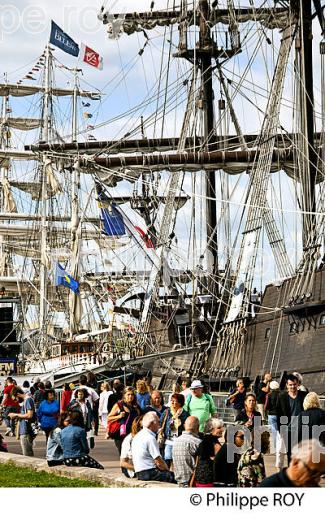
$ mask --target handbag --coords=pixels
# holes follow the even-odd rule
[[[120,437],[120,429],[122,425],[121,426],[120,420],[115,420],[117,421],[108,422],[107,425],[107,434],[108,438],[115,439],[119,439]],[[122,410],[123,412],[123,406],[122,408],[120,402],[116,403],[118,404],[121,413]]]
[[[127,425],[129,421],[131,414],[131,412],[130,412],[126,422],[122,424],[121,423],[120,430],[120,437],[125,437],[127,434]]]
[[[127,432],[126,428],[131,415],[131,412],[130,412],[126,422],[121,424],[120,420],[117,420],[113,422],[109,422],[107,426],[107,433],[109,438],[114,439],[120,439],[125,437]],[[120,409],[120,412],[124,411],[124,408],[119,402],[117,403]]]
[[[118,419],[117,421],[110,422],[108,423],[107,428],[107,433],[109,438],[114,439],[119,439],[120,437],[120,429],[121,425]]]
[[[158,440],[159,449],[161,450],[164,448],[166,440],[165,428],[169,412],[170,411],[166,410],[164,419],[161,427],[158,433],[157,442]]]

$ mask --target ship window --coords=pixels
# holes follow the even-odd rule
[[[271,330],[270,328],[266,328],[265,333],[265,340],[270,338]]]
[[[323,314],[322,316],[321,314],[320,320],[320,324],[321,326],[325,326],[325,314]]]

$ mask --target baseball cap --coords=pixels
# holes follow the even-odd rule
[[[191,385],[190,387],[191,391],[192,389],[203,388],[203,385],[200,380],[194,380]]]

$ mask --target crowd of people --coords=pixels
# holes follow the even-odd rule
[[[220,417],[213,398],[199,380],[184,380],[181,386],[175,386],[166,405],[162,393],[151,386],[147,380],[137,380],[136,387],[126,386],[117,378],[111,384],[107,381],[98,384],[92,373],[80,376],[78,386],[65,384],[59,399],[51,383],[37,380],[31,385],[26,381],[20,388],[11,376],[6,380],[2,398],[2,414],[6,427],[4,436],[18,435],[23,455],[34,456],[33,443],[40,428],[46,436],[46,458],[49,466],[64,465],[104,469],[90,454],[100,427],[105,428],[105,439],[113,439],[120,461],[121,472],[128,478],[174,483],[182,487],[216,487],[220,486],[243,487],[270,486],[317,486],[325,469],[325,413],[316,394],[303,387],[301,375],[294,373],[287,376],[286,387],[283,391],[268,371],[253,391],[246,379],[238,379],[226,402],[235,415],[226,426]],[[271,435],[278,473],[266,479],[264,455],[269,452]],[[9,450],[4,438],[0,437],[0,452]]]

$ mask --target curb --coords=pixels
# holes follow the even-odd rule
[[[174,484],[152,481],[148,482],[139,481],[135,479],[129,479],[120,474],[113,475],[107,470],[101,470],[79,467],[73,467],[61,466],[49,467],[44,459],[42,459],[9,453],[4,453],[0,452],[0,464],[12,463],[19,467],[23,467],[37,471],[43,471],[71,479],[76,478],[99,482],[104,486],[118,488],[160,488],[164,487],[173,488],[178,487]]]

